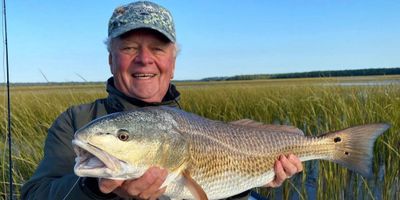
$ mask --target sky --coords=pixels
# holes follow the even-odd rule
[[[395,0],[247,0],[156,0],[155,2],[170,10],[174,18],[178,43],[181,49],[176,62],[175,80],[191,80],[209,77],[251,74],[269,74],[325,70],[400,67],[400,1]],[[41,82],[88,81],[104,81],[111,76],[108,64],[108,53],[103,42],[106,38],[108,21],[115,7],[132,2],[117,0],[7,0],[7,17],[10,82]],[[3,74],[1,81],[6,81]],[[4,44],[1,45],[4,53]]]

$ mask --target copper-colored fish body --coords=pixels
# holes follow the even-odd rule
[[[90,143],[116,159],[103,159],[105,162],[118,159],[125,164],[122,170],[105,175],[99,174],[79,174],[81,169],[87,169],[88,162],[78,162],[74,170],[78,175],[111,178],[121,175],[120,179],[137,178],[149,167],[154,165],[168,169],[170,173],[165,184],[167,188],[165,194],[172,198],[185,199],[193,199],[200,186],[203,191],[198,192],[199,196],[205,193],[209,199],[217,199],[229,197],[255,187],[262,186],[273,180],[274,176],[273,166],[279,155],[295,154],[303,161],[318,159],[329,160],[341,164],[366,176],[371,175],[372,155],[373,144],[377,137],[390,127],[386,124],[372,124],[353,127],[315,137],[306,137],[299,129],[289,126],[265,125],[245,120],[229,123],[211,120],[178,109],[166,107],[146,107],[134,111],[107,116],[92,123],[77,132],[74,143],[79,157],[85,145],[79,145],[82,141]],[[127,130],[131,143],[121,141],[116,130]],[[101,132],[114,132],[113,136],[106,137],[100,134],[93,135],[94,130]],[[118,142],[119,147],[108,147]],[[97,141],[104,141],[106,145],[102,145]]]

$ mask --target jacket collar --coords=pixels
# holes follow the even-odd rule
[[[176,89],[175,85],[170,84],[167,93],[162,100],[162,102],[153,103],[145,102],[141,100],[128,96],[119,91],[114,85],[114,78],[112,77],[107,80],[107,87],[106,91],[108,92],[108,96],[106,101],[106,108],[108,113],[119,112],[121,111],[134,109],[138,107],[153,106],[158,106],[162,105],[175,106],[173,107],[180,106],[178,102],[180,97],[180,93]]]

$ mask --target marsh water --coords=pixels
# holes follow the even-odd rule
[[[344,81],[338,82],[322,83],[323,86],[381,86],[396,85],[400,85],[400,79],[388,79],[386,80],[375,80],[357,81]]]

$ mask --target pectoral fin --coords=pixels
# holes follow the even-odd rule
[[[206,194],[200,185],[193,179],[192,178],[188,170],[186,169],[187,170],[183,171],[183,175],[185,179],[185,185],[191,193],[195,198],[197,200],[208,200],[208,198]]]

